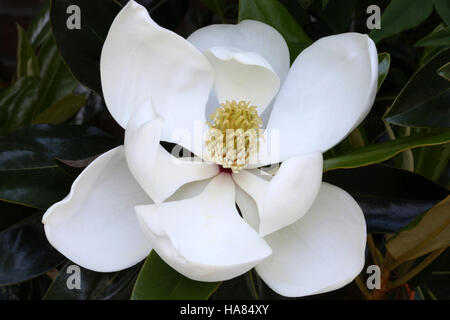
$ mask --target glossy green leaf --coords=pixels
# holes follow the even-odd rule
[[[448,62],[437,70],[438,75],[442,77],[448,81],[450,81],[450,62]]]
[[[225,0],[202,0],[203,3],[211,10],[221,17],[222,21],[225,21],[225,16],[226,4]]]
[[[27,36],[25,30],[21,26],[17,24],[18,41],[17,54],[17,80],[27,76],[31,77],[39,75],[39,67],[36,55]]]
[[[395,233],[401,230],[424,212],[428,210],[448,195],[448,190],[434,182],[412,172],[379,164],[375,164],[363,167],[348,169],[342,169],[327,171],[323,176],[323,180],[342,188],[352,195],[363,211],[365,216],[368,232]]]
[[[54,268],[58,265],[64,262],[65,258],[53,248],[47,240],[41,220],[43,214],[36,214],[5,230],[0,233],[0,285],[6,285],[25,281],[38,276]]]
[[[0,170],[15,170],[47,167],[52,166],[56,166],[54,159],[58,158],[72,160],[77,160],[84,159],[97,154],[103,153],[119,145],[118,141],[101,130],[94,127],[75,125],[53,125],[39,124],[25,127],[6,136],[0,137]]]
[[[415,172],[432,180],[438,182],[441,175],[445,172],[448,162],[450,158],[450,143],[440,145],[424,147],[420,148],[414,150],[414,172]],[[429,134],[437,129],[422,128],[424,129],[414,129],[411,131],[412,135],[421,134],[428,132]]]
[[[153,249],[145,262],[136,281],[131,298],[134,300],[178,300],[182,299],[197,300],[207,300],[221,284],[216,282],[202,282],[189,279],[180,274],[165,263],[157,254]]]
[[[224,300],[232,298],[234,300],[257,300],[259,297],[257,292],[255,283],[254,279],[257,275],[251,270],[238,277],[225,281],[223,281],[216,291],[213,294],[210,299],[213,300]]]
[[[31,122],[33,116],[34,108],[37,100],[38,94],[39,81],[37,77],[23,77],[9,87],[0,92],[0,135],[6,134],[18,128]]]
[[[423,148],[418,159],[415,162],[415,172],[427,177],[435,181],[437,181],[445,170],[447,166],[448,162],[450,158],[450,144],[448,143],[442,145]]]
[[[450,26],[450,2],[447,0],[434,0],[435,2],[435,6],[436,10],[442,19],[446,24],[448,26]]]
[[[450,60],[450,49],[446,49],[433,58],[416,72],[402,90],[384,116],[384,120],[397,125],[419,127],[450,128],[450,110],[448,107],[450,104],[450,86],[448,81],[438,75],[437,70]]]
[[[47,108],[35,118],[32,122],[34,124],[44,123],[51,124],[62,124],[76,114],[79,110],[85,103],[86,99],[84,95],[78,95],[70,94],[65,97]]]
[[[127,0],[52,0],[50,11],[50,21],[55,39],[61,55],[75,77],[84,85],[102,95],[100,76],[100,58],[103,45],[112,22]],[[185,16],[188,6],[188,0],[156,0],[152,1],[138,0],[137,2],[145,6],[154,20],[163,27],[173,29],[178,26],[180,22]],[[81,11],[81,28],[77,29],[69,30],[66,25],[68,14],[65,12],[70,5],[77,5]]]
[[[145,7],[154,21],[159,25],[164,28],[168,29],[172,31],[177,32],[177,28],[182,24],[188,10],[190,6],[191,0],[134,0],[138,3]],[[125,6],[129,0],[112,0],[119,3],[123,6]]]
[[[436,32],[434,32],[418,41],[418,42],[414,45],[419,47],[436,46],[449,46],[450,44],[450,27],[448,27],[444,29]]]
[[[376,43],[386,38],[407,30],[414,28],[430,16],[434,8],[434,1],[425,0],[392,0],[383,13],[381,19],[381,29],[375,29],[368,34]]]
[[[407,137],[399,138],[391,141],[365,146],[356,150],[324,161],[324,171],[326,171],[341,168],[352,168],[359,167],[381,162],[389,159],[401,152],[413,148],[424,146],[444,144],[450,142],[450,130],[429,134],[425,134]]]
[[[391,60],[390,54],[388,53],[380,53],[378,56],[379,65],[378,70],[378,90],[380,89],[387,76],[389,72]]]
[[[395,259],[408,260],[413,259],[439,249],[450,246],[450,196],[440,202],[408,226],[393,238],[386,243],[386,247],[389,252]]]
[[[332,34],[337,34],[347,32],[349,31],[350,24],[351,24],[357,2],[357,0],[350,0],[338,1],[334,0],[334,1],[329,2],[327,6],[323,8],[322,12],[320,13],[320,17],[327,25],[329,27]]]
[[[39,212],[37,209],[31,208],[11,203],[0,201],[0,232],[10,227],[24,219]]]
[[[102,47],[111,23],[121,8],[117,1],[109,0],[83,0],[79,1],[73,0],[53,0],[51,4],[50,15],[50,20],[57,45],[61,54],[75,76],[81,83],[101,94],[100,73],[99,61]],[[71,5],[75,5],[79,6],[82,14],[81,23],[81,29],[77,29],[69,30],[66,25],[66,21],[68,17],[66,10]]]
[[[42,275],[27,281],[7,286],[0,286],[0,300],[34,300],[38,301],[41,300],[43,295],[51,283],[51,281],[47,274],[42,274]]]
[[[52,37],[43,37],[44,42],[40,48],[37,59],[30,44],[26,38],[25,32],[19,27],[18,66],[18,73],[31,74],[20,61],[34,61],[31,65],[39,65],[39,69],[32,68],[34,76],[32,77],[21,75],[18,81],[0,93],[0,134],[6,134],[18,128],[31,123],[33,119],[45,109],[49,107],[69,94],[75,89],[78,83],[73,77],[63,62]],[[26,58],[31,54],[31,58]]]
[[[306,9],[310,7],[313,3],[316,0],[298,0],[299,5],[304,9]]]
[[[30,42],[34,49],[41,45],[48,37],[51,37],[51,31],[49,19],[49,14],[50,0],[45,0],[44,4],[41,8],[37,15],[33,20],[27,30],[27,35],[30,40]]]
[[[40,77],[41,79],[39,87],[38,100],[34,109],[34,114],[33,118],[49,107],[69,94],[71,94],[78,85],[78,83],[69,70],[63,61],[54,40],[51,36],[43,44],[38,57],[40,63],[41,69]]]
[[[80,288],[68,289],[67,282],[72,280],[69,277],[74,274],[68,267],[77,265],[69,260],[60,271],[57,276],[48,289],[43,300],[115,300],[119,299],[122,300],[129,299],[133,285],[142,264],[142,263],[127,269],[118,272],[102,273],[96,272],[80,267]]]
[[[291,61],[294,61],[300,52],[312,43],[312,41],[307,35],[285,7],[278,0],[267,0],[263,1],[253,0],[239,0],[239,13],[238,20],[241,21],[247,19],[257,20],[272,26],[279,31],[286,41],[290,52]]]
[[[441,52],[445,48],[441,46],[426,46],[428,47],[424,47],[423,53],[421,58],[420,60],[419,67],[422,66],[430,61],[433,57]],[[442,23],[440,24],[434,28],[430,35],[443,30],[445,29],[445,25]]]
[[[425,269],[412,279],[407,282],[409,286],[416,289],[417,294],[423,299],[428,300],[438,299],[439,300],[450,300],[450,289],[448,285],[450,282],[450,248],[448,248]]]
[[[28,170],[0,170],[0,200],[39,209],[45,209],[49,207],[53,204],[63,199],[69,192],[73,179],[62,171],[59,167],[55,166],[56,167],[35,168]]]
[[[65,126],[33,125],[18,130],[6,136],[0,137],[0,200],[20,204],[36,208],[44,209],[65,197],[69,192],[73,177],[63,171],[54,158],[71,159],[82,159],[105,152],[118,144],[114,139],[100,130],[92,127],[69,125]]]

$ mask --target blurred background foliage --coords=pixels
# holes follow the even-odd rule
[[[382,268],[382,289],[369,292],[365,285],[368,274],[364,272],[353,282],[340,290],[303,299],[450,299],[450,201],[448,195],[450,184],[449,158],[450,154],[450,65],[450,0],[140,0],[160,25],[185,37],[197,29],[213,23],[234,23],[246,19],[259,20],[275,27],[288,42],[292,62],[304,48],[323,36],[351,31],[366,33],[376,42],[379,54],[379,91],[374,105],[366,120],[342,142],[324,155],[324,179],[350,192],[363,209],[368,226],[367,265],[376,264]],[[110,24],[126,0],[0,0],[0,131],[0,299],[175,299],[182,298],[205,299],[281,299],[251,271],[238,278],[220,283],[208,284],[189,280],[168,267],[153,251],[144,262],[124,271],[113,273],[98,273],[82,269],[82,290],[68,290],[66,269],[72,263],[52,248],[45,238],[41,218],[46,209],[67,194],[74,179],[97,155],[123,143],[123,129],[116,124],[106,109],[101,90],[99,68],[100,52]],[[66,29],[66,7],[77,4],[82,11],[81,30]],[[382,9],[381,30],[367,30],[367,6],[377,4]]]

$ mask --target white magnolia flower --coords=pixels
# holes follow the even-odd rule
[[[285,41],[275,29],[261,22],[247,20],[235,25],[212,25],[194,32],[187,40],[157,25],[142,6],[131,0],[115,18],[104,45],[101,58],[101,75],[104,94],[108,108],[114,118],[126,131],[124,145],[105,153],[90,164],[76,180],[69,195],[46,212],[43,219],[47,238],[54,247],[71,260],[88,269],[103,272],[117,271],[134,265],[146,257],[153,248],[167,264],[191,279],[203,281],[225,280],[238,276],[255,267],[258,274],[274,291],[285,296],[303,296],[338,289],[353,280],[363,267],[366,236],[366,225],[361,209],[351,196],[338,187],[321,182],[323,166],[322,153],[337,144],[361,122],[372,106],[377,89],[378,67],[376,47],[367,35],[348,33],[322,38],[303,51],[290,68],[289,52]],[[270,116],[264,133],[256,137],[259,147],[236,155],[217,152],[208,157],[216,162],[193,163],[177,161],[160,145],[160,141],[176,142],[200,155],[203,147],[212,152],[217,145],[213,141],[190,142],[197,134],[196,123],[206,128],[206,110],[215,111],[214,126],[222,129],[227,124],[234,129],[258,129],[263,113]],[[276,158],[262,154],[270,139],[267,133],[276,130],[279,135]],[[256,167],[283,161],[275,176],[262,174]],[[256,163],[248,160],[256,154]]]

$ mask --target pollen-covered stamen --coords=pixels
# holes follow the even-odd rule
[[[250,102],[243,101],[237,102],[233,100],[222,104],[211,116],[212,122],[206,122],[210,128],[207,135],[206,145],[209,153],[208,156],[210,160],[220,165],[224,168],[231,168],[233,172],[237,172],[248,165],[250,160],[251,156],[256,155],[258,150],[258,142],[262,120],[258,114],[255,106],[250,106]]]

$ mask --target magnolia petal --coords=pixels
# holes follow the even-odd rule
[[[235,182],[253,198],[257,205],[259,214],[259,231],[261,235],[265,236],[293,223],[302,217],[309,209],[313,203],[319,191],[322,179],[323,161],[322,155],[319,151],[308,155],[291,158],[283,162],[276,174],[269,182],[262,177],[251,173],[245,170],[233,175]]]
[[[239,194],[239,200],[236,196],[236,202],[238,205],[244,218],[249,221],[249,224],[255,228],[257,224],[259,233],[261,226],[261,220],[264,209],[264,205],[267,188],[270,182],[260,177],[258,173],[251,172],[248,170],[242,170],[236,174],[232,174],[233,179],[236,183],[250,198]],[[254,215],[253,204],[256,204],[257,216]]]
[[[322,179],[323,165],[322,153],[318,152],[307,155],[291,158],[283,162],[281,166],[269,184],[266,193],[264,201],[264,209],[261,216],[260,223],[260,234],[266,235],[278,230],[293,223],[305,215],[312,205],[319,192]]]
[[[280,160],[282,161],[296,155],[306,154],[318,150],[324,152],[338,143],[350,133],[365,117],[371,108],[374,101],[377,89],[378,73],[378,61],[377,50],[372,40],[366,35],[355,33],[346,33],[322,38],[304,50],[294,62],[276,100],[267,127],[269,131],[275,129],[280,131],[279,150]]]
[[[212,180],[199,196],[181,201],[166,202],[158,207],[154,205],[137,206],[136,211],[142,226],[146,233],[153,247],[161,258],[174,269],[189,278],[201,281],[219,281],[231,279],[249,270],[265,258],[271,254],[271,249],[265,242],[239,215],[236,209],[234,199],[234,183],[228,174],[220,174]]]
[[[128,123],[125,133],[125,151],[127,162],[131,172],[140,185],[158,206],[174,193],[183,185],[189,182],[211,178],[219,173],[219,168],[216,164],[212,164],[200,161],[194,161],[194,158],[187,158],[191,160],[184,160],[175,157],[160,145],[160,138],[165,122],[153,112],[151,104],[148,102],[135,110]]]
[[[268,286],[276,292],[284,296],[295,297],[310,295],[337,289],[344,286],[353,280],[362,271],[365,261],[366,226],[362,210],[351,196],[343,190],[327,183],[323,183],[315,202],[305,216],[290,226],[271,234],[265,238],[273,250],[273,255],[258,265],[255,270]]]
[[[216,78],[214,87],[217,99],[221,103],[234,100],[238,102],[241,101],[248,101],[257,106],[259,115],[264,111],[278,91],[280,86],[280,79],[269,64],[263,57],[256,53],[250,52],[245,52],[235,48],[229,47],[214,47],[209,49],[204,53],[214,67],[216,72]]]
[[[192,132],[195,123],[201,124],[205,123],[205,106],[214,81],[214,70],[206,58],[190,43],[176,34],[157,25],[151,18],[145,8],[134,1],[129,1],[116,17],[111,26],[102,50],[100,65],[102,88],[108,108],[115,120],[125,129],[136,106],[152,99],[155,110],[166,122],[162,134],[162,141],[173,141],[173,130]]]
[[[259,228],[259,216],[258,207],[256,202],[252,196],[251,196],[236,184],[236,190],[235,201],[239,209],[241,214],[244,219],[254,230],[258,232]]]
[[[288,47],[285,40],[277,30],[266,24],[258,21],[250,20],[244,20],[235,25],[227,24],[222,24],[210,25],[200,29],[191,34],[187,39],[201,51],[203,52],[213,47],[232,47],[240,49],[242,51],[257,53],[270,63],[273,69],[277,74],[282,82],[285,78],[290,68],[290,59]]]
[[[122,145],[107,152],[96,159],[80,174],[73,184],[70,193],[66,198],[49,208],[43,217],[44,229],[49,242],[60,252],[73,262],[85,268],[99,272],[111,272],[121,270],[134,265],[146,257],[152,248],[140,228],[138,221],[134,213],[134,206],[152,202],[136,182],[128,170]]]

